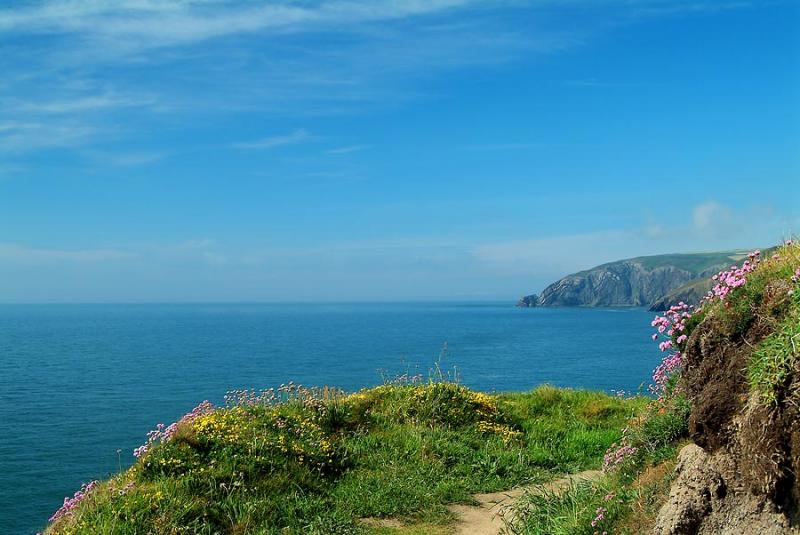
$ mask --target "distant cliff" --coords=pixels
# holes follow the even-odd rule
[[[539,295],[533,294],[522,297],[517,304],[522,307],[548,306],[647,306],[656,309],[663,309],[678,301],[697,302],[709,288],[709,278],[720,270],[741,259],[745,253],[729,252],[660,255],[634,258],[608,263],[567,276],[546,287]]]

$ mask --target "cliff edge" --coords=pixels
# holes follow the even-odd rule
[[[789,243],[765,260],[756,259],[741,269],[720,274],[714,291],[718,299],[709,300],[693,313],[682,332],[680,389],[690,403],[689,434],[694,443],[681,449],[675,478],[666,502],[660,510],[654,532],[660,535],[757,533],[766,534],[800,534],[800,246]]]

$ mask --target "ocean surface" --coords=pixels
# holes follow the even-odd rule
[[[306,385],[329,385],[351,390],[380,383],[383,377],[409,372],[427,375],[447,343],[441,367],[451,371],[455,367],[464,385],[488,391],[527,390],[543,383],[596,389],[636,391],[646,382],[661,356],[649,337],[651,313],[643,309],[518,309],[507,303],[408,303],[396,304],[0,305],[0,535],[32,534],[45,525],[48,517],[85,481],[103,478],[133,462],[132,451],[158,422],[170,423],[205,399],[220,403],[227,390],[242,388],[265,389],[291,380]]]

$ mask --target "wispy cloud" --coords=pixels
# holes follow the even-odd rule
[[[88,95],[70,99],[34,101],[17,100],[6,104],[16,106],[17,111],[28,113],[51,114],[64,114],[121,108],[141,107],[153,104],[154,100],[150,99],[105,95]]]
[[[585,79],[578,79],[568,80],[562,83],[567,87],[582,88],[614,89],[629,88],[655,87],[657,84],[637,82],[628,82],[601,80],[593,78],[589,78]]]
[[[118,167],[133,167],[153,164],[163,160],[171,154],[166,151],[150,150],[152,151],[127,151],[121,150],[119,151],[87,151],[86,154],[91,160],[101,165],[108,165]]]
[[[712,200],[692,206],[683,213],[672,213],[666,226],[652,221],[644,222],[642,226],[572,234],[547,236],[480,244],[471,249],[473,257],[499,275],[522,274],[559,276],[614,260],[656,254],[741,249],[770,246],[796,232],[800,221],[795,215],[782,216],[767,206],[752,206],[743,211],[740,219],[746,223],[736,225],[732,209],[724,204]]]
[[[541,148],[545,146],[545,144],[539,143],[498,143],[496,144],[492,144],[472,145],[464,147],[464,150],[480,152],[491,151],[506,151],[521,150]]]
[[[708,1],[706,2],[694,0],[641,0],[638,2],[631,2],[632,15],[642,17],[659,17],[673,15],[679,15],[695,13],[703,13],[742,9],[751,7],[755,4],[764,2],[758,0],[742,1]]]
[[[371,145],[355,145],[347,146],[331,149],[326,151],[327,154],[331,154],[335,155],[340,154],[346,154],[350,153],[359,152],[371,148]]]
[[[205,0],[186,0],[178,2],[157,2],[146,0],[122,0],[115,2],[64,0],[50,0],[39,4],[0,11],[0,31],[45,34],[82,34],[104,39],[122,39],[125,47],[155,47],[196,42],[229,35],[270,30],[297,30],[309,26],[322,27],[328,25],[354,24],[424,15],[471,4],[474,0],[387,1],[332,1],[316,3],[279,2],[268,4],[213,2]]]
[[[300,128],[295,130],[288,134],[268,137],[253,141],[234,144],[234,147],[242,149],[271,149],[283,146],[296,144],[308,141],[311,137],[309,133],[304,129]]]
[[[64,123],[6,121],[0,123],[0,152],[18,153],[47,148],[59,148],[76,146],[92,136],[95,131],[93,127],[84,124]]]
[[[125,261],[138,258],[138,253],[119,249],[63,249],[30,247],[13,243],[0,243],[0,260],[7,262],[38,263],[47,263],[55,261],[62,261],[86,263],[92,263],[114,261]]]
[[[596,4],[591,0],[499,0],[491,3],[484,0],[279,0],[267,3],[213,0],[178,0],[164,3],[155,0],[33,0],[0,9],[0,121],[37,123],[38,127],[0,139],[0,150],[22,152],[51,147],[89,147],[125,127],[128,136],[143,132],[142,122],[124,120],[122,114],[157,113],[263,113],[295,119],[306,116],[363,113],[368,106],[389,106],[415,99],[432,97],[418,81],[460,68],[497,64],[535,55],[550,54],[584,44],[607,23],[572,24],[568,14],[554,17],[552,12]],[[720,4],[729,9],[745,3],[650,0],[620,3],[607,0],[601,3],[614,13],[615,22],[640,12],[645,16],[700,9],[695,5]],[[242,144],[238,148],[267,149],[297,142],[296,133]],[[543,16],[517,23],[501,9],[529,9]],[[532,148],[528,143],[499,143],[470,150],[510,150]],[[346,154],[363,148],[344,147],[331,149],[330,154]],[[167,120],[150,117],[148,128],[157,128]],[[326,38],[324,47],[313,44],[320,35]]]
[[[729,225],[733,218],[733,213],[731,209],[716,201],[711,200],[704,202],[693,207],[692,212],[692,223],[694,231],[706,235],[721,235],[730,231]]]

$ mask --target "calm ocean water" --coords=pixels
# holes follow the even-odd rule
[[[651,313],[641,309],[517,309],[507,303],[425,304],[211,305],[85,305],[0,306],[0,533],[11,535],[36,533],[55,509],[85,481],[106,476],[133,461],[132,449],[143,442],[146,432],[159,422],[170,423],[204,399],[220,403],[225,391],[236,388],[264,388],[292,380],[307,385],[335,385],[351,390],[381,382],[380,369],[395,375],[409,371],[427,374],[446,341],[450,350],[442,365],[445,369],[456,366],[465,385],[487,391],[526,390],[542,383],[607,390],[637,390],[661,358],[649,337]]]

